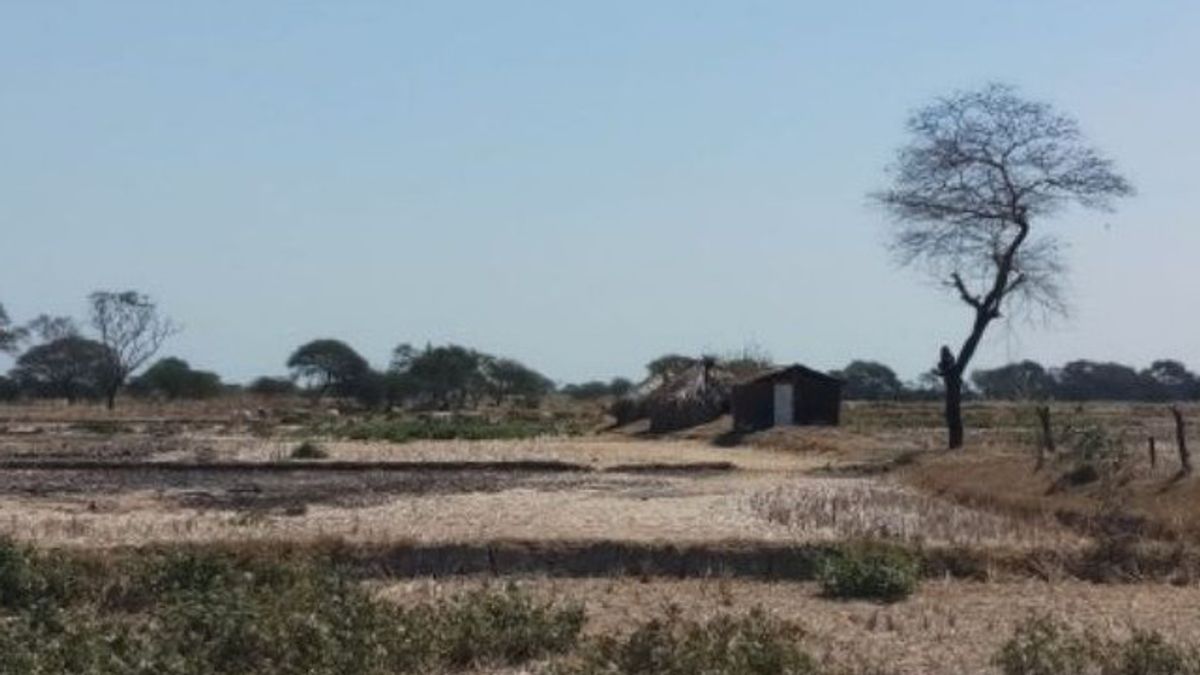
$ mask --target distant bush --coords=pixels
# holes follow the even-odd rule
[[[131,394],[144,397],[155,396],[170,400],[181,399],[204,399],[213,398],[221,394],[224,388],[217,373],[192,369],[187,362],[179,358],[167,357],[158,361],[139,376],[130,382],[129,389]]]
[[[277,396],[290,395],[296,393],[297,388],[294,382],[288,378],[266,377],[259,377],[252,382],[246,387],[246,391],[252,394],[264,396]]]
[[[698,673],[717,675],[799,675],[819,672],[815,663],[797,644],[802,631],[797,626],[774,619],[758,609],[742,617],[719,616],[703,623],[683,619],[677,609],[671,609],[664,618],[651,620],[638,626],[626,637],[602,637],[584,646],[578,659],[559,666],[552,671],[561,675],[692,675]]]
[[[849,546],[829,555],[821,564],[818,573],[818,578],[824,592],[829,597],[848,599],[869,599],[891,602],[902,600],[912,594],[919,584],[920,572],[920,562],[913,554],[897,546],[871,543]]]
[[[321,445],[311,440],[307,440],[294,447],[289,456],[292,459],[325,459],[329,457],[328,451]]]
[[[520,439],[559,435],[575,435],[582,432],[569,420],[546,420],[508,419],[495,421],[476,417],[455,416],[443,418],[377,419],[350,423],[333,427],[329,432],[354,440],[382,440],[399,443],[421,440],[489,440]]]
[[[992,661],[1006,675],[1200,675],[1200,650],[1193,646],[1181,646],[1170,643],[1161,634],[1136,630],[1127,640],[1103,640],[1089,633],[1074,630],[1048,617],[1030,617],[1017,627],[1013,635],[1001,648]]]

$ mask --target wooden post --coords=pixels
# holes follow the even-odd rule
[[[1186,444],[1186,434],[1185,421],[1181,411],[1178,406],[1172,406],[1170,410],[1174,418],[1177,444],[1181,465],[1180,474],[1188,474],[1192,473],[1192,466],[1190,454]]]
[[[1150,466],[1152,470],[1156,468],[1157,461],[1156,440],[1154,436],[1150,436],[1148,439],[1148,446]]]

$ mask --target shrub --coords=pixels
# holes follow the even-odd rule
[[[574,646],[582,629],[585,617],[582,607],[574,604],[561,608],[535,602],[511,584],[502,591],[483,590],[467,593],[441,607],[422,607],[409,613],[414,622],[425,627],[435,635],[440,661],[455,667],[466,667],[481,661],[493,661],[513,665],[552,654],[563,653]]]
[[[310,440],[306,440],[294,448],[290,454],[290,459],[325,459],[329,457],[328,451],[322,445]]]
[[[170,673],[180,675],[261,673],[265,675],[421,673],[492,661],[515,664],[573,648],[584,618],[581,609],[534,603],[514,589],[480,592],[412,608],[403,608],[378,599],[353,580],[324,565],[239,559],[235,555],[191,550],[149,552],[88,566],[46,554],[7,544],[0,547],[0,673],[86,673],[90,675]],[[79,579],[77,586],[63,587],[55,579]],[[36,600],[47,589],[46,601]]]
[[[1127,640],[1103,641],[1089,633],[1076,631],[1046,616],[1035,616],[1018,625],[1012,638],[1004,644],[993,660],[1005,675],[1200,675],[1200,649],[1170,644],[1158,633],[1137,631]]]
[[[902,548],[883,544],[862,544],[851,546],[831,554],[821,563],[818,572],[818,579],[825,594],[830,597],[847,599],[856,598],[895,602],[908,597],[919,586],[920,564],[915,556]]]
[[[687,675],[702,673],[713,675],[792,675],[817,673],[816,663],[797,645],[801,632],[795,625],[771,618],[759,609],[741,617],[719,616],[703,623],[683,619],[677,608],[671,608],[664,618],[651,620],[637,627],[626,638],[602,637],[585,646],[577,660],[557,666],[556,672],[565,675],[622,675],[626,674]]]
[[[1081,675],[1086,673],[1091,656],[1089,652],[1089,643],[1051,619],[1043,616],[1031,618],[1018,626],[1012,638],[1004,644],[993,661],[1005,675]]]

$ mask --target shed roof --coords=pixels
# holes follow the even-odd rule
[[[773,369],[739,381],[739,386],[756,382],[777,380],[797,375],[828,382],[841,384],[841,380],[822,372],[812,369],[800,364],[794,364]]]

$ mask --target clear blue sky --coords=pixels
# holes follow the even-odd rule
[[[1073,317],[1049,327],[1014,326],[991,333],[978,365],[1030,357],[1054,364],[1078,356],[1144,364],[1171,355],[1200,368],[1200,231],[1196,198],[1200,186],[1200,2],[701,2],[45,2],[5,0],[0,6],[0,299],[17,321],[41,312],[83,314],[85,294],[96,288],[142,289],[186,328],[166,350],[235,380],[282,371],[287,352],[309,337],[340,336],[381,367],[397,342],[454,341],[519,358],[561,381],[635,374],[655,354],[760,346],[780,360],[833,369],[858,356],[883,360],[909,378],[932,366],[938,344],[962,339],[968,318],[960,305],[915,273],[893,267],[883,245],[887,223],[863,196],[884,183],[883,168],[901,142],[905,115],[937,94],[994,80],[1006,81],[1073,114],[1140,189],[1115,215],[1074,213],[1052,223],[1071,243]]]

